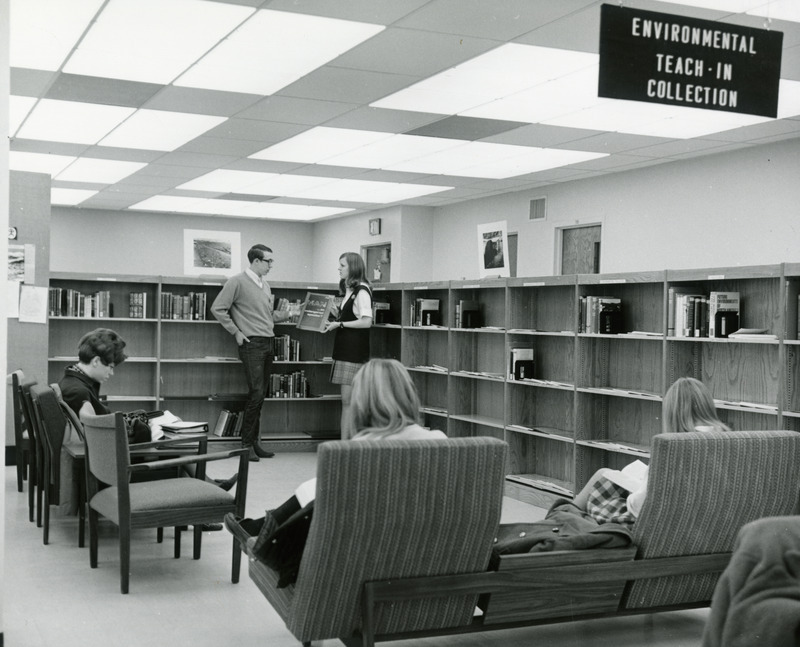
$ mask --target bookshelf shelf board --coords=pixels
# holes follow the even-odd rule
[[[468,379],[479,380],[483,380],[495,382],[502,382],[506,380],[502,374],[490,374],[474,372],[460,371],[450,372],[451,376]]]
[[[715,406],[720,409],[735,411],[740,411],[763,414],[766,415],[773,415],[777,416],[778,412],[777,406],[761,404],[759,403],[733,402],[715,399]]]
[[[800,412],[792,411],[788,411],[784,410],[783,412],[783,416],[793,418],[800,418]]]
[[[415,372],[430,374],[446,376],[448,373],[447,369],[442,370],[426,366],[416,366],[412,367],[407,367],[407,370]]]
[[[546,380],[536,379],[521,379],[519,380],[507,380],[509,384],[529,387],[555,389],[569,391],[574,390],[575,386],[572,384]]]
[[[577,440],[576,444],[580,446],[616,453],[632,455],[648,458],[650,457],[649,446],[631,443],[621,443],[605,440]]]
[[[787,345],[798,346],[800,346],[800,340],[790,340],[788,339],[783,342]]]
[[[436,416],[445,417],[445,419],[448,415],[447,410],[433,407],[428,407],[424,405],[420,407],[420,412]]]
[[[220,325],[215,319],[175,319],[165,318],[161,320],[163,324],[213,324]]]
[[[774,338],[757,339],[751,338],[744,339],[728,338],[689,337],[677,337],[669,336],[666,341],[675,342],[706,343],[719,344],[750,344],[779,345],[778,339]],[[786,343],[790,343],[788,340]]]
[[[193,396],[181,396],[175,397],[163,396],[164,399],[205,399],[210,401],[227,402],[245,401],[247,397],[246,394],[211,394],[213,395]],[[265,398],[263,402],[285,402],[289,401],[306,402],[320,402],[341,401],[341,394],[323,394],[304,398]]]
[[[143,395],[139,396],[127,395],[108,395],[106,399],[109,402],[133,402],[156,401],[156,395]]]
[[[161,360],[161,363],[168,364],[202,363],[215,364],[224,363],[229,364],[240,363],[239,358],[215,357],[199,357],[195,358],[166,358]]]
[[[654,393],[635,391],[623,389],[611,388],[578,387],[576,391],[583,393],[588,393],[600,395],[606,395],[615,397],[655,401],[661,401],[661,396]]]
[[[506,332],[504,328],[496,327],[481,327],[479,328],[451,328],[450,330],[455,333],[492,334],[503,334]]]
[[[129,357],[125,359],[125,364],[134,363],[155,363],[158,361],[156,357]],[[49,357],[48,362],[64,362],[73,363],[77,362],[77,357],[73,356],[57,356],[53,357]]]
[[[586,333],[578,333],[578,337],[589,339],[605,339],[639,341],[663,341],[664,337],[661,335],[654,335],[632,334],[628,333],[612,334]]]
[[[427,326],[407,326],[405,325],[400,327],[405,330],[423,331],[436,332],[446,332],[450,330],[450,328],[443,326],[425,325]]]
[[[274,360],[273,365],[279,364],[282,365],[329,365],[333,363],[333,359],[329,360]]]
[[[469,414],[450,414],[450,418],[452,419],[493,428],[503,429],[504,427],[503,420],[484,416]]]
[[[404,327],[398,324],[372,324],[372,328],[387,329],[393,329],[400,330]]]
[[[574,331],[562,330],[564,331],[545,331],[529,329],[513,328],[515,329],[508,329],[507,333],[511,335],[541,336],[546,337],[574,337],[575,335]]]
[[[519,425],[508,425],[506,428],[509,432],[541,437],[556,441],[574,443],[574,435],[572,431],[550,427],[536,426],[532,428]]]
[[[506,480],[515,483],[528,487],[539,490],[547,491],[567,497],[574,497],[573,485],[571,482],[533,473],[526,474],[515,474],[506,476]]]
[[[157,323],[159,319],[153,318],[142,318],[120,317],[81,317],[75,316],[49,315],[49,319],[52,321],[92,321],[115,322],[151,323]]]

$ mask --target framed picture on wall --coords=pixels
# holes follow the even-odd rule
[[[507,221],[500,221],[478,225],[478,249],[479,278],[496,277],[509,277]]]
[[[184,233],[184,274],[193,276],[204,275],[215,275],[230,276],[238,271],[241,255],[240,232],[191,230],[187,229]]]

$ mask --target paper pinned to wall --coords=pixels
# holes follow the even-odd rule
[[[8,319],[19,317],[20,286],[20,282],[13,280],[7,280],[6,285],[6,309]]]
[[[19,308],[19,321],[22,323],[35,323],[46,324],[47,318],[48,288],[23,284],[20,289]]]

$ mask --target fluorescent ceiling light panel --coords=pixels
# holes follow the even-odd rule
[[[79,102],[46,99],[41,99],[17,133],[17,137],[29,139],[86,144],[95,144],[136,110],[131,108]]]
[[[9,98],[9,136],[13,137],[18,129],[33,107],[36,102],[36,98],[11,95]]]
[[[506,44],[373,103],[372,107],[447,114],[458,114],[504,97],[511,95],[597,64],[598,55],[561,49],[517,44]]]
[[[136,162],[81,157],[54,178],[61,181],[68,181],[94,183],[113,184],[144,168],[148,164]]]
[[[172,151],[225,121],[227,117],[144,109],[140,109],[100,141],[99,145],[117,147],[164,151]]]
[[[452,189],[453,187],[445,186],[423,185],[404,183],[396,183],[360,180],[342,179],[325,185],[296,193],[289,197],[323,200],[350,201],[383,204],[418,197]]]
[[[64,68],[69,73],[162,84],[169,84],[252,14],[254,9],[236,5],[199,0],[110,0]]]
[[[176,80],[173,85],[266,95],[274,93],[385,29],[384,25],[379,25],[264,9],[258,11],[235,31]]]
[[[10,7],[9,51],[11,67],[26,68],[55,71],[59,69],[103,3],[103,0],[11,0]]]
[[[800,115],[800,81],[792,81],[781,78],[779,90],[778,115],[778,119],[792,117]]]
[[[334,178],[233,170],[218,169],[182,184],[176,188],[187,190],[209,191],[219,193],[237,193],[272,196],[288,196],[294,193],[334,181]]]
[[[465,146],[465,141],[445,138],[398,134],[370,145],[324,160],[325,164],[363,168],[388,168],[395,164],[440,152]]]
[[[55,176],[77,159],[77,157],[58,155],[16,151],[9,151],[9,168],[12,170],[39,173],[45,173],[51,176]]]
[[[54,188],[51,188],[51,196],[50,198],[51,204],[62,205],[75,205],[79,204],[99,192],[94,190],[63,188]]]
[[[393,137],[393,133],[323,127],[315,127],[279,143],[266,148],[248,157],[255,159],[309,163],[319,163],[329,158],[349,152]]]
[[[192,198],[176,196],[154,196],[129,207],[130,210],[151,211],[256,218],[266,218],[284,220],[308,221],[353,211],[348,208],[283,204],[272,202],[261,202],[200,198]]]

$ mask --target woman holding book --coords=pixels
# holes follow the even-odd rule
[[[647,481],[647,467],[638,460],[619,470],[602,468],[596,472],[574,499],[573,504],[586,512],[600,524],[611,521],[631,526],[638,517],[645,501]],[[727,431],[731,430],[717,418],[714,401],[706,386],[697,379],[685,377],[677,380],[666,393],[663,404],[662,433],[680,433],[698,431]]]
[[[446,439],[444,432],[422,428],[418,423],[420,403],[416,389],[405,367],[394,359],[371,359],[356,373],[352,386],[352,414],[346,434],[355,442],[365,440],[407,440]],[[279,587],[284,587],[295,580],[310,523],[317,479],[311,479],[297,488],[294,495],[279,507],[259,519],[237,519],[232,513],[225,516],[225,527],[245,545],[248,539],[257,537],[251,551],[279,573]],[[274,541],[280,528],[280,542]]]
[[[336,331],[332,356],[334,361],[331,376],[331,382],[340,385],[342,398],[341,429],[342,439],[347,439],[346,430],[349,426],[349,420],[353,379],[357,371],[370,359],[370,335],[369,330],[373,323],[372,294],[366,275],[365,263],[361,256],[354,252],[346,252],[339,257],[339,271],[340,279],[339,288],[342,301],[335,320],[327,323],[324,332]]]

